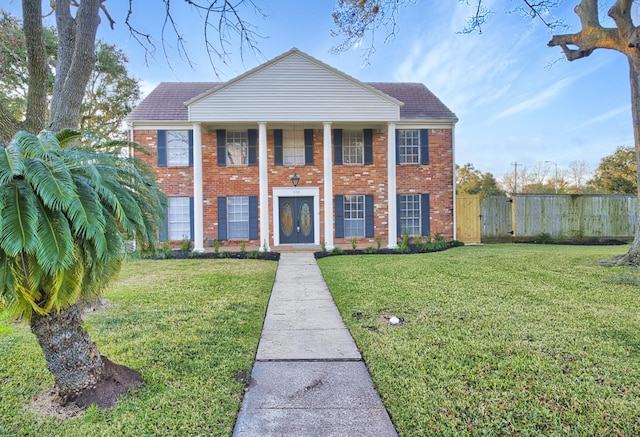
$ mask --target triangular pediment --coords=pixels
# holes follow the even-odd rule
[[[189,110],[189,120],[194,122],[295,121],[390,121],[399,120],[401,102],[295,49],[292,50],[204,94],[198,96],[186,103]]]

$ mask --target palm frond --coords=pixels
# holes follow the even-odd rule
[[[14,177],[22,175],[24,172],[23,157],[21,151],[13,141],[8,147],[0,147],[0,185],[4,185],[13,179]]]
[[[33,190],[25,184],[23,180],[18,180],[8,186],[0,187],[0,197],[2,197],[3,209],[1,213],[3,218],[0,229],[0,249],[6,252],[8,256],[14,256],[23,251],[31,254],[35,253],[36,248],[38,241],[37,233],[38,223],[38,215],[37,198]]]
[[[65,166],[63,161],[54,155],[50,155],[45,159],[25,159],[25,180],[33,187],[40,198],[49,208],[59,210],[66,206],[70,201],[75,190],[75,186],[68,170]]]
[[[66,148],[71,146],[78,142],[82,137],[82,133],[76,130],[69,129],[65,129],[56,133],[55,134],[55,138],[61,148]]]
[[[39,242],[37,247],[36,256],[38,262],[43,268],[47,274],[52,275],[64,270],[69,269],[76,260],[74,251],[73,242],[70,226],[64,214],[60,211],[55,211],[45,207],[41,202],[38,208],[40,208],[38,232],[38,236]]]
[[[64,212],[72,225],[72,229],[73,233],[76,238],[90,239],[94,237],[96,233],[104,231],[105,220],[97,193],[85,179],[73,176],[73,180],[76,187],[74,196]]]

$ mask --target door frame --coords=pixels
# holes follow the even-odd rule
[[[290,188],[281,187],[277,188],[273,188],[273,201],[272,205],[273,217],[273,230],[274,246],[280,246],[280,235],[279,231],[280,225],[280,197],[313,197],[314,213],[313,212],[314,240],[313,245],[320,246],[320,191],[318,187],[292,187]]]

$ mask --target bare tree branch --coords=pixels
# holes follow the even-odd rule
[[[250,22],[241,17],[246,14],[252,14],[259,17],[266,17],[253,0],[238,0],[234,2],[227,0],[182,0],[195,10],[203,21],[203,31],[208,57],[215,74],[219,76],[219,70],[216,64],[216,60],[226,65],[232,48],[237,44],[243,61],[247,50],[257,57],[262,57],[257,45],[257,41],[262,38]],[[180,31],[180,26],[174,14],[175,1],[163,0],[165,7],[165,18],[161,30],[160,42],[165,59],[171,68],[171,54],[172,48],[176,50],[181,59],[185,60],[191,68],[195,66],[189,55],[186,47],[187,43]],[[134,22],[133,0],[129,0],[129,7],[125,22],[133,39],[145,49],[145,62],[148,55],[153,56],[156,48],[156,42],[150,33],[143,32]]]
[[[370,41],[364,51],[363,57],[366,63],[375,51],[375,38],[377,30],[383,25],[387,31],[384,42],[392,41],[399,30],[397,15],[400,9],[414,3],[416,0],[339,0],[332,14],[336,29],[331,31],[333,36],[344,38],[338,45],[332,47],[331,51],[335,54],[345,52],[361,44],[369,33]]]

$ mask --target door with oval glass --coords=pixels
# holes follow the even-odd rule
[[[279,197],[280,221],[280,244],[295,244],[299,243],[314,244],[313,197]]]

